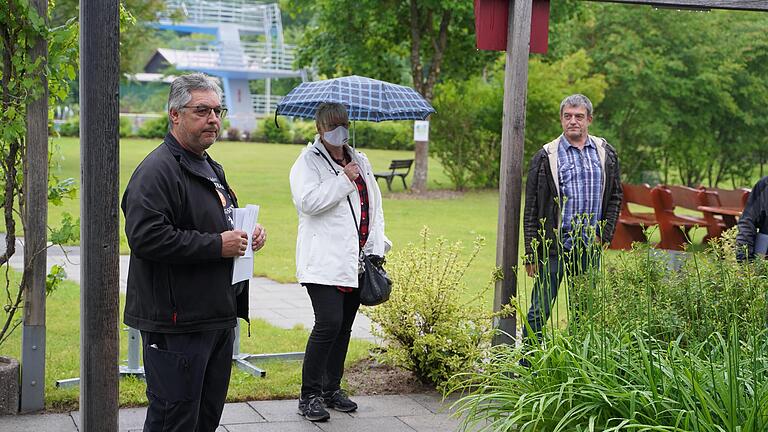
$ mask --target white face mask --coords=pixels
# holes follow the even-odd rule
[[[334,130],[323,133],[323,137],[326,142],[331,145],[336,147],[340,147],[348,143],[349,137],[349,132],[347,128],[343,126],[337,126]]]

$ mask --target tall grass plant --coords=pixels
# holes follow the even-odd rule
[[[452,390],[463,395],[456,406],[465,416],[464,427],[492,431],[719,431],[738,432],[768,430],[768,346],[765,320],[768,266],[764,260],[745,263],[735,262],[735,230],[710,243],[706,250],[672,256],[639,243],[632,251],[577,272],[566,273],[566,326],[558,325],[562,311],[554,310],[552,322],[544,328],[540,339],[516,348],[498,347],[472,372],[453,377]],[[531,367],[519,365],[524,357]]]

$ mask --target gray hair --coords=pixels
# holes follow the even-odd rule
[[[561,102],[560,107],[560,116],[562,116],[564,108],[567,106],[576,107],[585,107],[587,112],[587,116],[591,118],[593,111],[593,105],[589,98],[582,94],[574,94],[567,97]]]
[[[170,88],[168,103],[168,109],[178,111],[192,99],[191,91],[214,91],[221,101],[222,95],[222,91],[217,82],[212,78],[202,73],[192,73],[194,74],[181,75],[172,81]]]

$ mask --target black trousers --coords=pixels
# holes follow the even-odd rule
[[[360,302],[359,290],[355,289],[350,293],[342,293],[334,286],[311,284],[304,284],[311,299],[315,317],[315,322],[306,347],[303,365],[301,394],[302,398],[319,395],[323,392],[332,392],[340,388],[343,371],[351,334],[351,330]]]
[[[223,409],[230,379],[234,336],[234,328],[220,330],[175,334],[167,333],[141,332],[143,344],[143,356],[149,404],[143,432],[213,432],[218,426]]]

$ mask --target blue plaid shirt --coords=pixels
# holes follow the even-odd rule
[[[558,171],[561,197],[565,203],[561,202],[561,209],[562,223],[561,230],[564,250],[570,250],[573,245],[572,235],[580,232],[585,241],[591,238],[593,234],[589,226],[599,229],[597,224],[601,217],[602,179],[602,169],[596,146],[590,136],[582,150],[572,146],[563,134],[558,147]]]

